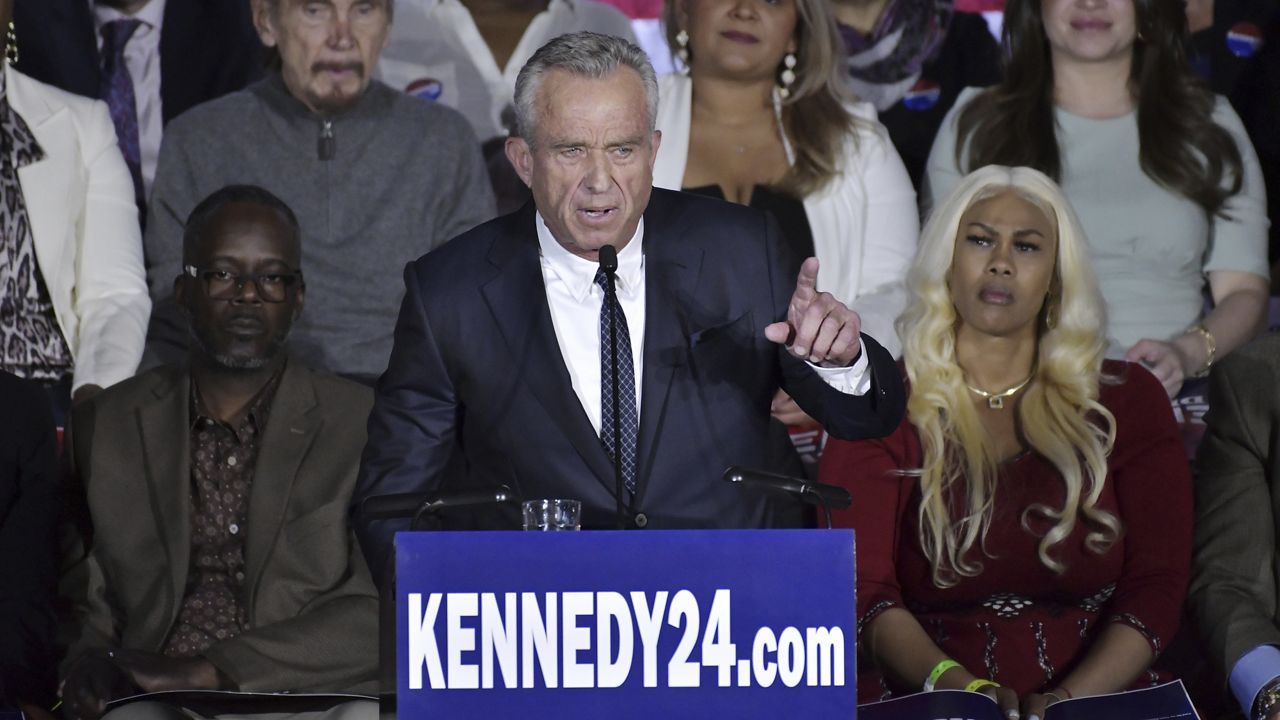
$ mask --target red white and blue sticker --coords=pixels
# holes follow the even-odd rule
[[[917,111],[926,111],[932,109],[939,100],[941,89],[938,83],[921,77],[903,98],[903,105],[910,110]]]
[[[1263,33],[1257,25],[1247,22],[1241,22],[1233,26],[1228,32],[1226,38],[1227,46],[1230,52],[1237,57],[1246,58],[1253,57],[1261,48],[1264,43]]]
[[[441,97],[443,90],[443,86],[441,82],[433,78],[422,78],[412,82],[405,88],[405,92],[415,97],[430,101],[437,101]]]

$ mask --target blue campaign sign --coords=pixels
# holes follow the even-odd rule
[[[401,533],[396,536],[397,707],[403,717],[460,718],[534,716],[581,718],[723,717],[730,718],[820,717],[855,718],[854,542],[852,530],[725,530],[721,531],[473,532]]]

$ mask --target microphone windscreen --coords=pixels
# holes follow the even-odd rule
[[[599,249],[599,262],[602,269],[607,273],[613,274],[617,269],[618,265],[617,252],[614,246],[606,244]]]

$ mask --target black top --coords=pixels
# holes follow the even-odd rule
[[[49,400],[39,385],[0,371],[0,475],[0,709],[22,702],[31,702],[49,707],[53,694],[55,664],[53,647],[54,621],[52,606],[57,577],[56,526],[60,504],[56,457],[57,443]]]
[[[815,252],[811,228],[802,202],[783,192],[763,185],[755,185],[748,206],[772,214],[778,223],[789,250],[795,258],[800,260],[813,256]],[[685,192],[723,200],[724,194],[719,184],[692,188],[682,188]]]
[[[943,43],[936,54],[924,67],[914,92],[879,114],[879,120],[888,129],[891,140],[901,157],[918,192],[930,150],[939,128],[962,90],[967,87],[984,87],[996,83],[1001,77],[999,46],[982,15],[956,11]],[[937,89],[936,102],[929,88]]]

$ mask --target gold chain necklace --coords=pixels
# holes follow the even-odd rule
[[[968,390],[982,398],[987,400],[988,408],[995,410],[1000,410],[1004,408],[1004,399],[1012,396],[1024,388],[1032,379],[1035,374],[1033,370],[1032,374],[1016,385],[1008,389],[1001,392],[995,393],[988,392],[973,386],[966,383]]]

